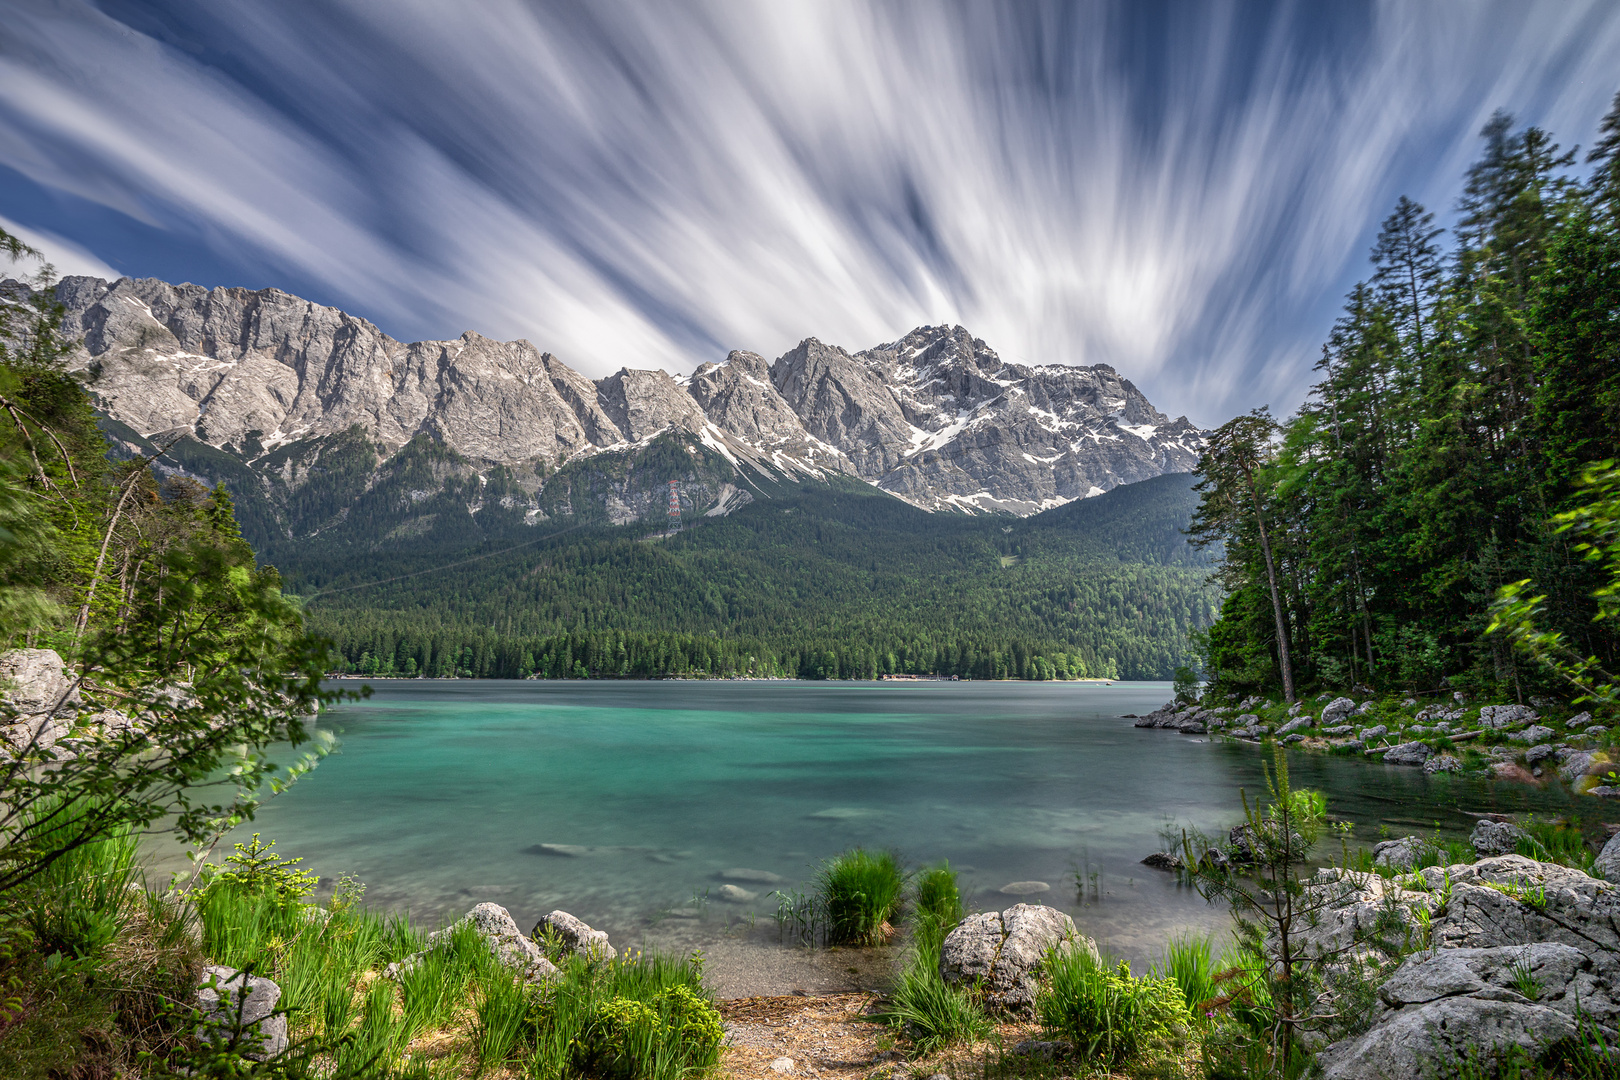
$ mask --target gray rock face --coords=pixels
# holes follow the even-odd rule
[[[946,983],[978,987],[988,1007],[1003,1011],[1026,1012],[1034,1005],[1037,970],[1050,952],[1082,949],[1097,957],[1096,943],[1079,934],[1070,916],[1054,908],[1019,904],[1002,912],[990,912],[968,916],[946,937],[941,950],[940,972]]]
[[[1365,729],[1361,731],[1358,737],[1362,742],[1368,742],[1376,738],[1382,737],[1388,733],[1388,728],[1384,725],[1380,724]]]
[[[1335,699],[1325,706],[1322,712],[1320,722],[1324,727],[1339,723],[1354,712],[1357,704],[1351,699],[1346,697],[1340,697]]]
[[[1593,718],[1591,712],[1582,712],[1571,718],[1565,722],[1565,727],[1570,731],[1582,729],[1591,723]]]
[[[1541,725],[1533,725],[1523,730],[1512,734],[1508,737],[1513,741],[1533,744],[1541,742],[1555,737],[1556,733],[1551,728]]]
[[[198,1007],[202,1020],[197,1029],[198,1038],[207,1043],[224,1044],[239,1030],[242,1038],[237,1045],[243,1056],[255,1060],[264,1061],[281,1054],[289,1046],[288,1023],[286,1014],[272,1016],[282,992],[278,984],[267,978],[249,975],[236,969],[222,966],[204,967],[198,985]]]
[[[1594,873],[1612,883],[1620,884],[1620,833],[1615,833],[1605,844],[1594,863]]]
[[[1470,842],[1479,856],[1484,857],[1498,856],[1512,853],[1519,839],[1525,835],[1521,829],[1510,823],[1482,820],[1477,824],[1470,837]]]
[[[1542,743],[1531,747],[1525,751],[1524,758],[1527,764],[1534,765],[1544,760],[1555,756],[1557,750],[1552,744]]]
[[[1409,959],[1379,991],[1381,1013],[1374,1027],[1359,1037],[1333,1044],[1319,1055],[1324,1076],[1333,1080],[1432,1075],[1437,1063],[1453,1062],[1471,1050],[1498,1053],[1511,1042],[1534,1056],[1558,1040],[1575,1034],[1578,1029],[1577,1009],[1612,1031],[1614,998],[1620,996],[1620,962],[1559,944],[1542,942],[1519,946],[1448,949],[1432,955],[1421,953]]]
[[[1432,748],[1421,742],[1408,742],[1397,745],[1384,754],[1383,759],[1386,764],[1412,766],[1422,766],[1433,754]]]
[[[1454,755],[1447,753],[1443,753],[1430,758],[1423,763],[1424,771],[1430,774],[1460,772],[1463,767],[1462,760]]]
[[[66,672],[61,657],[51,649],[16,649],[0,653],[0,737],[13,753],[50,749],[71,730],[81,700],[75,679]]]
[[[1414,866],[1423,847],[1422,838],[1415,836],[1408,836],[1399,839],[1381,842],[1373,846],[1374,866],[1385,866],[1400,870],[1409,870]]]
[[[1620,1019],[1620,952],[1616,952],[1620,888],[1562,866],[1506,855],[1448,868],[1430,867],[1419,873],[1427,892],[1403,888],[1370,875],[1349,875],[1358,890],[1327,910],[1308,933],[1329,945],[1340,944],[1392,900],[1403,908],[1428,907],[1431,912],[1431,948],[1411,955],[1378,990],[1379,1011],[1368,1031],[1325,1048],[1318,1057],[1327,1078],[1349,1080],[1444,1074],[1453,1058],[1474,1048],[1488,1052],[1514,1042],[1534,1056],[1577,1030],[1577,1010],[1612,1042]],[[1341,871],[1325,870],[1310,887],[1344,887]],[[1440,895],[1449,878],[1450,898],[1442,907]]]
[[[537,938],[548,932],[556,937],[575,955],[603,962],[613,960],[617,955],[606,932],[594,929],[569,913],[556,909],[543,917],[535,927],[530,937]]]
[[[339,435],[356,426],[389,455],[424,434],[475,463],[506,466],[526,480],[536,463],[551,468],[607,448],[635,445],[669,429],[721,452],[735,464],[796,476],[848,471],[926,509],[999,510],[1025,514],[1169,472],[1190,471],[1203,447],[1203,435],[1185,419],[1169,420],[1111,368],[1010,365],[961,327],[922,327],[896,342],[853,354],[810,338],[769,366],[756,353],[736,352],[680,381],[661,371],[628,370],[593,383],[526,341],[498,342],[470,332],[455,341],[400,343],[360,318],[274,290],[208,289],[147,279],[69,277],[55,291],[66,310],[64,334],[82,339],[72,364],[86,375],[102,409],[143,436],[180,431],[248,461],[278,448]]]
[[[1278,727],[1276,734],[1279,736],[1287,735],[1299,730],[1312,726],[1313,720],[1309,717],[1298,717]]]
[[[1479,719],[1481,726],[1492,729],[1502,729],[1519,723],[1533,721],[1539,718],[1535,710],[1527,706],[1513,704],[1507,705],[1487,706],[1481,709]]]
[[[448,927],[429,935],[427,949],[388,966],[384,971],[387,976],[397,978],[402,969],[408,969],[428,952],[448,946],[452,933],[469,923],[487,943],[492,953],[507,966],[523,975],[526,980],[533,983],[543,982],[557,975],[557,969],[545,956],[535,942],[524,935],[505,908],[489,901],[477,905],[464,916]]]

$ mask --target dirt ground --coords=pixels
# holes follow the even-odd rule
[[[1032,1025],[1004,1024],[997,1030],[997,1043],[961,1048],[949,1054],[908,1062],[903,1041],[871,1015],[880,1008],[880,995],[868,991],[844,993],[737,998],[718,1002],[728,1036],[722,1065],[731,1078],[777,1080],[787,1077],[807,1077],[816,1080],[901,1080],[944,1073],[955,1080],[1012,1072],[1001,1050],[1038,1037]],[[1038,1065],[1038,1054],[1029,1064]]]

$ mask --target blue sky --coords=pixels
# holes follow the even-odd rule
[[[496,338],[524,337],[594,377],[628,365],[684,371],[740,347],[775,357],[807,335],[855,349],[895,339],[918,324],[960,323],[1019,363],[1112,363],[1165,410],[1210,425],[1262,402],[1285,412],[1298,404],[1343,292],[1361,275],[1376,226],[1401,193],[1447,215],[1488,114],[1501,107],[1571,143],[1587,143],[1620,83],[1620,6],[1604,0],[1539,3],[874,3],[780,0],[745,3],[298,2],[9,0],[0,18],[0,222],[43,245],[61,270],[285,290],[361,314],[402,340],[452,337],[469,328]]]

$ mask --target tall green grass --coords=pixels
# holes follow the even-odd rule
[[[1176,983],[1191,1014],[1196,1018],[1202,1015],[1206,1006],[1220,994],[1216,982],[1217,967],[1212,938],[1208,935],[1185,933],[1173,936],[1167,943],[1165,959],[1161,965],[1156,965],[1150,972],[1156,977],[1172,979]]]
[[[1086,949],[1053,956],[1048,963],[1050,982],[1037,996],[1036,1010],[1044,1029],[1054,1037],[1068,1040],[1082,1061],[1111,1069],[1147,1062],[1180,1052],[1191,1018],[1181,988],[1173,978],[1150,976],[1136,979],[1123,961],[1115,969],[1098,962]]]
[[[884,943],[888,932],[885,927],[898,914],[905,888],[905,875],[897,858],[892,852],[870,852],[863,848],[855,848],[824,862],[817,875],[819,900],[825,919],[828,944],[869,946]]]
[[[32,880],[24,900],[27,924],[41,947],[79,958],[94,955],[118,938],[143,905],[137,856],[140,838],[127,826],[99,839],[79,843],[81,837],[97,830],[97,804],[89,800],[54,799],[43,802],[26,815],[24,831],[46,846],[67,850]]]
[[[955,872],[951,870],[948,861],[936,866],[926,867],[918,873],[913,883],[911,926],[913,941],[920,947],[929,946],[936,955],[944,938],[964,918],[965,910]]]
[[[562,966],[560,979],[542,988],[534,1011],[533,1049],[527,1063],[527,1074],[535,1080],[559,1080],[585,1076],[607,1080],[680,1080],[712,1071],[719,1064],[723,1034],[720,1017],[702,983],[701,966],[690,961],[642,952],[601,965],[573,956]]]

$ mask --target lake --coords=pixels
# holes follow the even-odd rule
[[[896,849],[912,865],[950,860],[972,906],[982,910],[1034,900],[1064,909],[1105,949],[1138,964],[1156,955],[1171,931],[1226,927],[1227,914],[1138,860],[1161,847],[1157,833],[1169,824],[1225,829],[1242,816],[1238,790],[1261,791],[1268,750],[1135,727],[1120,714],[1148,712],[1170,698],[1170,684],[451,681],[376,681],[370,700],[341,705],[321,718],[342,740],[341,750],[286,793],[270,801],[235,840],[257,830],[328,881],[349,872],[368,884],[367,899],[433,922],[489,899],[507,906],[525,929],[547,911],[561,907],[624,940],[692,946],[730,935],[765,941],[775,929],[773,890],[807,887],[818,861],[855,845]],[[1298,752],[1289,757],[1294,785],[1324,789],[1334,815],[1355,821],[1362,841],[1419,830],[1466,836],[1477,812],[1565,807],[1561,793],[1493,782],[1427,777],[1421,770]],[[1013,896],[1000,890],[1016,882],[1045,882],[1047,891]],[[757,896],[741,903],[719,899],[728,882]],[[179,862],[172,850],[154,854],[163,866]]]

